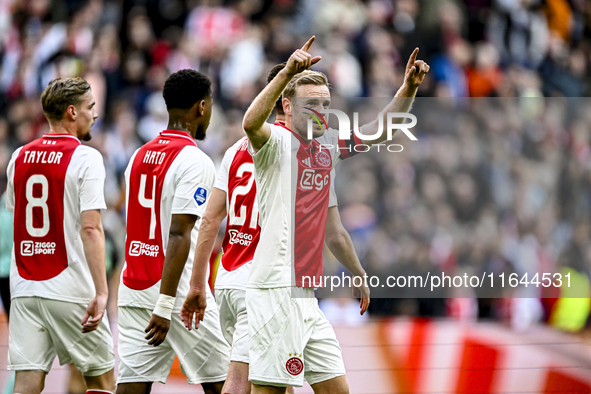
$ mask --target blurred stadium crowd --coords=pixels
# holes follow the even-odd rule
[[[133,151],[167,126],[167,116],[160,89],[170,72],[192,67],[208,74],[215,83],[215,109],[207,139],[199,145],[218,163],[227,148],[242,136],[241,119],[247,106],[264,85],[266,73],[314,33],[318,37],[311,52],[324,58],[315,68],[328,74],[334,96],[392,97],[402,82],[405,61],[415,46],[431,67],[415,105],[420,143],[406,144],[402,154],[362,155],[338,171],[337,186],[344,223],[354,237],[359,255],[370,273],[439,269],[531,272],[550,271],[563,264],[586,275],[591,269],[591,152],[590,137],[591,113],[586,99],[544,98],[589,96],[591,69],[591,3],[584,0],[40,0],[0,0],[0,191],[6,187],[5,169],[12,151],[47,130],[38,95],[53,77],[79,75],[90,81],[100,114],[90,144],[103,152],[107,171],[105,227],[112,247],[111,266],[121,262],[124,236],[124,170]],[[546,302],[521,301],[510,307],[498,300],[470,301],[471,293],[458,293],[467,300],[373,300],[373,314],[411,314],[511,318],[511,309],[521,325],[552,314]],[[574,331],[584,327],[589,305],[582,319],[566,328]],[[521,99],[458,99],[460,97],[519,97]]]

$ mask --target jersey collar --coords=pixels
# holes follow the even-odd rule
[[[307,149],[311,146],[309,145],[315,146],[320,143],[314,139],[311,141],[304,139],[296,133],[291,130],[286,126],[284,122],[278,121],[280,122],[276,122],[273,124],[284,128],[292,133],[298,140],[302,146],[306,149]]]
[[[75,140],[79,143],[81,143],[79,139],[76,137],[68,133],[46,133],[41,137],[46,138],[63,138],[61,137],[71,138]]]
[[[304,148],[307,149],[312,146],[313,147],[317,144],[319,143],[313,139],[312,141],[306,140],[296,133],[290,130],[292,133]]]
[[[162,130],[164,131],[160,132],[160,136],[177,136],[190,139],[197,147],[197,144],[195,140],[188,132],[179,130]]]

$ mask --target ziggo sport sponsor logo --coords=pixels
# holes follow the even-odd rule
[[[229,244],[236,244],[246,246],[250,246],[251,243],[253,239],[253,237],[251,234],[243,233],[239,231],[234,229],[230,229],[229,231],[228,229],[229,236],[230,234]]]
[[[50,255],[54,254],[56,246],[56,242],[42,242],[26,241],[22,241],[20,246],[21,248],[21,256],[46,255]]]
[[[153,245],[141,242],[142,241],[133,241],[130,243],[129,254],[131,256],[138,256],[145,255],[149,257],[156,257],[159,252],[159,245]]]

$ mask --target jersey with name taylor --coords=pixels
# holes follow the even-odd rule
[[[187,132],[167,130],[135,152],[125,172],[126,185],[127,229],[125,251],[125,265],[122,275],[118,303],[122,306],[153,308],[159,295],[163,266],[167,249],[171,221],[174,214],[189,214],[202,218],[214,182],[215,168],[210,158],[197,147],[197,143]],[[198,228],[200,219],[191,232],[191,249],[177,289],[175,311],[180,309],[184,297],[188,292]]]
[[[271,125],[271,134],[269,139],[257,153],[249,143],[249,149],[254,161],[259,203],[261,232],[260,241],[255,253],[247,287],[256,288],[267,288],[291,286],[293,273],[296,286],[311,287],[321,287],[322,263],[322,253],[332,180],[332,171],[335,164],[340,160],[351,156],[344,141],[338,141],[338,134],[328,131],[322,139],[307,141],[281,125]]]
[[[105,209],[104,192],[105,171],[102,157],[97,150],[81,144],[77,138],[69,134],[45,134],[44,136],[20,148],[14,153],[8,166],[7,209],[14,212],[14,244],[10,275],[12,298],[33,296],[72,302],[89,302],[95,295],[94,286],[79,233],[81,225],[81,212],[96,209]]]

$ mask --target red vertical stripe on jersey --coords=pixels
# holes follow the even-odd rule
[[[15,196],[14,245],[16,265],[20,276],[25,279],[38,281],[47,280],[55,277],[68,267],[68,259],[64,235],[64,193],[66,172],[74,151],[81,144],[77,138],[68,134],[46,135],[24,146],[21,150],[15,162],[14,185]]]
[[[254,179],[254,166],[252,157],[246,148],[249,140],[245,139],[236,152],[229,169],[228,176],[228,191],[227,196],[230,208],[233,212],[228,211],[228,223],[222,245],[224,251],[221,262],[226,271],[233,271],[252,260],[260,237],[260,228],[258,222],[258,211],[254,209],[256,202],[256,185]],[[234,221],[230,222],[233,215]]]
[[[295,201],[294,265],[296,286],[307,287],[323,287],[322,279],[323,265],[322,253],[324,242],[329,199],[330,183],[330,173],[332,169],[332,159],[328,150],[320,145],[316,140],[306,141],[294,133],[300,144],[296,157],[298,168],[297,187]]]
[[[126,268],[123,274],[123,283],[128,287],[135,290],[145,290],[161,280],[164,258],[160,217],[162,189],[164,180],[167,172],[175,158],[184,147],[190,145],[197,146],[196,142],[185,132],[168,130],[161,133],[158,137],[144,145],[137,153],[134,159],[130,174],[127,210]]]

